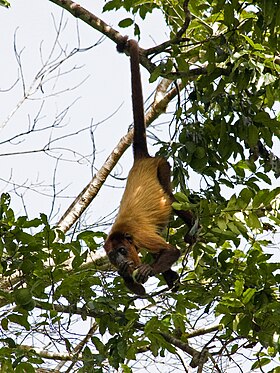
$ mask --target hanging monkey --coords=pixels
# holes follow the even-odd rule
[[[172,204],[175,200],[172,191],[170,179],[170,165],[163,157],[151,157],[147,151],[146,130],[144,117],[143,98],[139,62],[139,50],[138,43],[125,37],[117,47],[118,52],[128,51],[130,55],[134,128],[133,151],[134,163],[129,173],[125,190],[120,205],[118,214],[105,243],[104,247],[111,263],[116,266],[126,285],[131,291],[139,295],[145,295],[145,289],[142,284],[146,282],[149,277],[162,273],[169,288],[173,288],[179,275],[170,268],[177,261],[180,255],[180,251],[165,241],[160,234],[168,223],[172,212]],[[142,263],[138,254],[139,249],[145,249],[152,254],[154,261],[151,265]],[[175,211],[186,223],[190,228],[193,224],[193,217],[190,212],[182,211]]]

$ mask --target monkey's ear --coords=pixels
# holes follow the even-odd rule
[[[121,41],[119,41],[116,47],[117,51],[120,53],[124,53],[124,50],[128,48],[128,36],[124,36]]]
[[[132,235],[128,233],[124,233],[124,237],[127,241],[128,240],[131,244],[133,241]]]

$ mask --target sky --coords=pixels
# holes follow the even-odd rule
[[[1,146],[0,167],[0,192],[7,191],[13,194],[12,205],[18,215],[24,214],[33,217],[43,212],[50,216],[52,223],[56,222],[73,200],[90,180],[93,174],[103,163],[119,140],[126,132],[132,121],[129,62],[127,57],[116,52],[114,43],[106,39],[92,49],[76,55],[61,65],[60,76],[45,73],[45,84],[23,101],[24,92],[33,92],[34,88],[29,89],[46,61],[55,61],[76,48],[87,48],[97,43],[102,35],[93,29],[64,12],[57,6],[46,0],[30,0],[28,1],[12,1],[10,10],[0,8],[0,47],[2,57],[0,61],[0,142]],[[112,200],[115,208],[120,197],[124,182],[109,178],[105,187],[89,209],[90,217],[94,222],[112,210]],[[148,17],[146,30],[141,42],[144,47],[151,46],[165,40],[163,22],[157,14],[154,19]],[[102,1],[83,1],[79,3],[118,30],[118,23],[126,14],[122,12],[101,14]],[[114,171],[118,177],[125,178],[132,161],[130,148]],[[21,153],[42,149],[49,141],[79,131],[79,134],[53,142],[51,156],[41,152]],[[149,97],[155,88],[155,84],[148,84],[148,75],[143,69],[142,74],[144,97]],[[36,121],[35,130],[46,129],[24,136],[17,136],[29,130]],[[54,177],[57,185],[55,192],[59,197],[53,206],[53,191],[52,186]],[[59,127],[47,129],[60,117],[65,114]],[[53,52],[54,43],[60,24],[61,30],[56,47]],[[133,29],[120,30],[133,38]],[[65,113],[66,108],[74,102],[73,106]],[[90,131],[92,125],[94,144]],[[89,156],[92,152],[95,147],[94,156]],[[5,157],[4,154],[16,154]],[[155,20],[158,27],[154,28]],[[75,153],[65,150],[72,149]]]

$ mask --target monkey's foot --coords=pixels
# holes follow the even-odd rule
[[[132,276],[134,280],[138,283],[145,283],[148,279],[150,277],[155,275],[154,271],[150,265],[146,264],[143,264],[133,271]]]
[[[171,269],[168,270],[162,273],[163,276],[170,290],[171,288],[173,292],[176,292],[179,288],[179,276],[176,272]]]
[[[138,295],[142,296],[146,294],[145,288],[139,283],[135,282],[133,278],[132,277],[128,277],[123,279],[127,288],[134,293]]]

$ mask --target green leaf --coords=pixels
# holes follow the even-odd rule
[[[264,112],[258,112],[254,117],[254,121],[259,123],[266,124],[270,124],[272,121],[272,119],[271,119],[269,114],[268,113],[263,111]]]
[[[232,3],[226,3],[224,6],[224,24],[228,26],[230,28],[232,28],[232,26],[234,23],[234,7]]]
[[[240,198],[246,203],[247,206],[254,195],[254,193],[251,189],[247,188],[245,188],[240,192],[239,197]]]
[[[259,178],[265,182],[270,185],[272,184],[271,179],[267,176],[268,175],[260,172],[257,172],[255,175]]]
[[[269,190],[267,189],[263,189],[259,191],[258,191],[254,198],[253,199],[252,204],[252,208],[255,209],[261,207],[259,206],[263,206],[263,203],[268,196],[269,194]]]
[[[35,373],[35,370],[31,364],[27,362],[22,362],[18,365],[17,366],[14,371],[16,373]]]
[[[104,5],[103,10],[103,12],[108,11],[115,10],[113,9],[118,9],[120,8],[120,4],[119,0],[111,0],[113,1],[109,1]]]
[[[124,28],[131,26],[134,22],[133,19],[129,18],[126,18],[119,22],[119,27]]]
[[[236,317],[237,324],[236,329],[238,331],[239,335],[242,335],[242,337],[247,336],[250,332],[252,329],[252,322],[251,318],[247,316],[241,317],[241,320],[239,321],[240,318],[238,314]]]
[[[225,297],[227,298],[223,298],[221,302],[224,305],[229,306],[227,307],[239,308],[243,306],[242,302],[238,299],[233,297]]]
[[[125,373],[132,373],[132,369],[127,365],[125,364],[121,364],[122,372]]]
[[[265,49],[262,45],[258,43],[254,43],[253,40],[246,35],[243,34],[242,36],[249,44],[253,49],[263,51],[261,50],[265,50]]]
[[[248,289],[243,293],[242,300],[243,303],[246,304],[249,302],[254,295],[256,291],[256,289],[248,288],[250,289]]]
[[[239,345],[238,344],[234,344],[231,348],[231,354],[235,353],[238,349],[239,347]]]
[[[234,286],[235,292],[238,297],[240,297],[243,292],[244,286],[244,281],[245,283],[244,279],[239,279],[241,280],[236,280],[234,284]]]
[[[174,193],[176,194],[174,195],[177,201],[180,202],[189,202],[188,195],[187,197],[184,193],[180,192],[176,192],[178,193]]]
[[[8,1],[4,0],[0,0],[0,6],[3,6],[8,8],[9,6],[10,8],[10,3]]]
[[[2,318],[1,323],[1,325],[4,331],[5,329],[7,332],[8,328],[8,319],[6,318]]]
[[[249,227],[253,229],[260,229],[262,226],[257,215],[253,212],[250,212],[247,217],[246,220]]]
[[[248,143],[250,147],[254,147],[257,143],[259,139],[259,131],[257,127],[255,125],[251,124],[248,127]]]
[[[12,322],[18,324],[22,326],[27,330],[30,330],[30,325],[27,319],[27,314],[25,310],[24,312],[26,313],[23,315],[18,313],[14,313],[7,316],[7,317],[11,323]]]
[[[222,230],[220,231],[223,231],[227,229],[227,224],[224,218],[220,217],[217,219],[217,223],[218,227]]]
[[[271,361],[271,359],[269,358],[262,358],[260,359],[253,364],[251,368],[252,370],[260,368],[270,363]]]
[[[96,348],[99,352],[99,353],[104,354],[105,354],[106,349],[104,345],[98,337],[94,336],[91,339],[92,343],[94,344]]]
[[[175,202],[171,204],[173,205],[172,206],[174,209],[179,211],[183,209],[183,207],[181,203]]]
[[[14,297],[16,304],[21,305],[25,305],[29,303],[32,299],[32,295],[29,289],[27,288],[22,288],[20,289],[16,289],[14,292]]]

